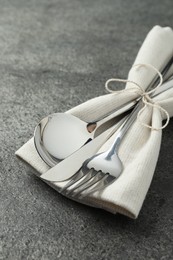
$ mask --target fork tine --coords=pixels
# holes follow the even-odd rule
[[[60,193],[65,194],[67,193],[63,191],[65,191],[71,186],[85,176],[86,173],[81,169],[80,170],[75,173],[75,174],[64,187],[60,189]]]
[[[73,195],[74,190],[78,189],[79,188],[86,183],[88,183],[97,173],[98,172],[94,171],[94,169],[88,169],[88,171],[84,178],[79,179],[81,180],[78,184],[74,186],[75,187],[69,190],[71,191],[67,191],[66,195],[67,193],[68,195],[72,193]]]
[[[79,188],[75,193],[74,190],[77,190],[74,188],[73,192],[74,192],[72,196],[72,197],[76,196],[80,193],[81,193],[95,184],[100,181],[100,180],[104,178],[105,175],[106,174],[100,171],[98,172],[94,170],[94,171],[96,174],[85,183],[84,182],[82,186],[81,184]]]
[[[83,199],[85,197],[90,195],[99,190],[101,190],[109,185],[114,181],[117,179],[109,174],[106,174],[99,182],[95,183],[95,186],[94,184],[87,189],[86,189],[84,193],[79,196],[79,199]],[[90,189],[89,190],[89,191],[86,190]],[[91,187],[94,186],[93,188]]]

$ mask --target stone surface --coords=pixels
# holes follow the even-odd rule
[[[91,208],[74,202],[62,196],[42,182],[32,174],[28,174],[23,163],[16,159],[14,152],[32,136],[34,128],[38,121],[46,115],[58,111],[64,111],[88,99],[105,93],[104,84],[107,79],[113,76],[125,78],[141,44],[149,30],[156,24],[164,26],[173,26],[173,1],[139,0],[130,1],[112,0],[105,1],[101,0],[74,1],[68,0],[10,0],[1,2],[0,15],[0,145],[0,259],[8,260],[31,259],[65,259],[141,259],[173,259],[173,162],[172,158],[173,150],[173,120],[164,131],[161,151],[154,178],[138,220],[132,220],[120,215],[113,215],[101,210]]]

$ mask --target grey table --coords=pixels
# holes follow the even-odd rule
[[[130,1],[126,0],[85,0],[29,0],[5,0],[0,2],[0,140],[1,144],[0,159],[0,259],[16,260],[21,259],[84,259],[157,259],[168,260],[173,259],[173,176],[172,172],[173,164],[172,156],[173,152],[173,120],[163,132],[163,140],[159,160],[151,186],[139,217],[136,221],[120,215],[113,215],[101,210],[88,207],[74,202],[62,196],[42,182],[32,174],[28,174],[24,165],[14,157],[14,152],[32,136],[35,125],[42,117],[53,112],[64,111],[91,98],[105,93],[104,84],[107,79],[113,76],[125,78],[141,44],[149,30],[156,24],[173,26],[173,1],[139,0]]]

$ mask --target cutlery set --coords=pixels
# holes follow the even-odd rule
[[[166,126],[173,114],[173,30],[169,27],[154,26],[147,35],[138,53],[131,70],[129,71],[127,80],[113,79],[109,79],[104,86],[111,93],[96,97],[79,105],[64,113],[56,113],[49,115],[41,120],[37,125],[34,132],[34,136],[17,151],[16,155],[34,169],[34,173],[49,185],[60,193],[69,198],[84,204],[95,207],[104,209],[114,214],[118,212],[132,218],[137,218],[141,209],[152,180],[159,155],[162,137],[162,129]],[[112,91],[108,86],[108,84],[115,81],[126,82],[126,89],[119,91]],[[163,119],[167,119],[166,123],[162,124]]]
[[[93,122],[88,123],[70,114],[64,113],[59,113],[53,114],[43,119],[36,127],[34,135],[34,141],[36,149],[41,158],[52,168],[40,177],[43,179],[52,182],[59,182],[68,181],[64,187],[59,190],[60,193],[70,197],[77,197],[81,199],[87,195],[100,190],[106,187],[116,180],[123,173],[123,164],[118,155],[118,150],[124,137],[131,126],[136,119],[139,112],[144,105],[140,97],[138,99],[125,105],[118,109],[116,109]],[[163,84],[150,95],[152,99],[173,87],[173,80],[170,76]],[[110,148],[106,151],[98,154],[99,148],[114,134],[116,134],[115,140]],[[95,136],[97,129],[113,119],[117,122],[97,136]],[[173,63],[173,59],[172,57],[162,71],[163,78],[165,77],[170,68]],[[156,78],[148,87],[147,90],[154,88],[160,78]],[[127,111],[133,108],[132,112],[127,115]]]

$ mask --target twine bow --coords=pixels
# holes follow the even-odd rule
[[[160,105],[156,102],[154,102],[150,95],[151,94],[154,92],[162,85],[163,81],[163,77],[162,75],[153,65],[149,64],[136,64],[132,66],[132,70],[135,67],[141,67],[141,66],[153,69],[158,75],[160,79],[160,81],[156,87],[149,91],[145,91],[139,84],[133,81],[126,79],[112,78],[107,80],[105,84],[105,88],[109,93],[113,93],[118,94],[122,92],[128,91],[137,93],[140,97],[141,95],[141,99],[144,105],[144,107],[138,112],[137,119],[141,124],[142,125],[153,130],[159,131],[159,130],[163,129],[168,125],[170,118],[169,113]],[[157,128],[149,125],[143,122],[142,121],[140,117],[141,113],[144,111],[147,106],[149,106],[153,108],[156,108],[163,112],[166,116],[166,120],[165,124],[161,127]],[[131,83],[136,86],[129,89],[125,89],[117,91],[118,90],[113,90],[109,87],[109,83],[112,82],[116,82]]]

